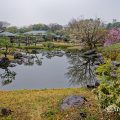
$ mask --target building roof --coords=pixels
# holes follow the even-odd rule
[[[43,30],[39,31],[32,31],[24,33],[26,35],[46,35],[47,33],[47,31],[41,31]]]
[[[2,32],[1,34],[0,32],[0,36],[13,37],[15,36],[15,34],[8,32]]]

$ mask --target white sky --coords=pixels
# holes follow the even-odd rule
[[[86,18],[92,18],[99,17],[103,19],[105,21],[112,21],[113,17],[114,18],[120,21],[120,0],[0,0],[0,21],[6,21],[10,23],[11,23],[11,25],[21,26],[33,24],[38,23],[43,23],[47,24],[52,23],[57,23],[65,25],[66,24],[73,18],[78,18],[82,16],[83,16]]]

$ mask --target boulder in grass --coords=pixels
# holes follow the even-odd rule
[[[87,113],[83,112],[80,112],[80,117],[82,118],[86,118],[87,117]]]
[[[61,109],[64,110],[68,109],[72,107],[79,107],[83,105],[85,105],[83,104],[87,101],[85,97],[83,96],[77,95],[79,96],[75,95],[72,95],[74,96],[69,96],[64,99],[62,105],[61,104]]]
[[[118,105],[113,104],[111,105],[104,109],[106,110],[103,111],[110,113],[119,112],[120,111],[120,107],[116,106]]]
[[[112,61],[112,65],[118,67],[120,67],[120,62],[114,61]]]
[[[8,108],[2,108],[1,110],[1,114],[4,116],[6,116],[10,115],[13,111]]]

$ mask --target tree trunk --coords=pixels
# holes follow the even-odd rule
[[[4,55],[6,59],[7,57],[8,46],[6,44],[6,49]]]

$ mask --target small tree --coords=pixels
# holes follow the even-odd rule
[[[19,32],[17,27],[16,26],[13,26],[9,27],[5,30],[12,33],[16,33]]]
[[[9,39],[10,38],[5,37],[4,38],[0,38],[0,47],[5,47],[4,54],[5,57],[7,57],[9,47],[12,45]]]
[[[69,23],[67,27],[67,31],[69,32],[71,38],[74,40],[78,41],[78,42],[83,44],[81,45],[85,45],[87,46],[91,49],[96,47],[96,44],[101,43],[102,43],[102,41],[104,38],[106,34],[106,31],[103,24],[100,20],[101,19],[94,19],[96,20],[91,19],[87,19],[83,20],[85,19],[77,20],[75,19],[70,22]]]

